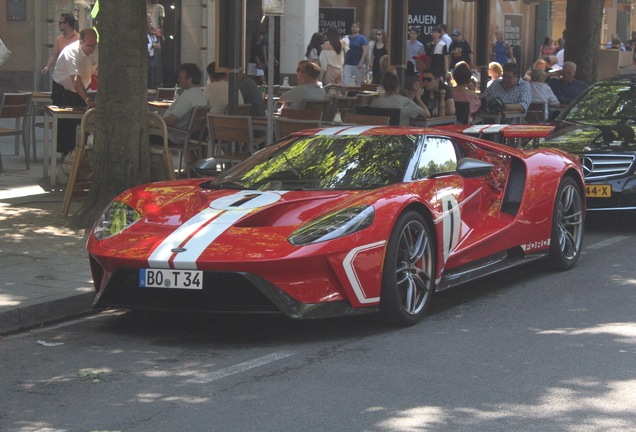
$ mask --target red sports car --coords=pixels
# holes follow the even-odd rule
[[[583,178],[578,158],[556,149],[522,151],[456,133],[420,128],[364,126],[317,129],[296,133],[270,146],[216,178],[179,180],[143,185],[124,192],[109,205],[93,229],[87,245],[97,294],[94,306],[183,311],[240,312],[281,312],[292,318],[315,318],[377,311],[388,323],[410,326],[422,319],[434,292],[541,258],[548,258],[557,269],[570,269],[579,258],[582,242],[585,204]]]

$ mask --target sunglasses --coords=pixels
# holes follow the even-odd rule
[[[98,46],[98,43],[92,45],[84,44],[87,48],[93,48]]]
[[[302,72],[304,71],[299,68],[298,69],[297,67],[296,72]]]
[[[381,33],[377,33],[375,34],[380,36],[383,34]]]
[[[64,21],[60,22],[58,23],[60,24],[68,24],[68,22]]]
[[[435,78],[431,77],[422,77],[422,81],[425,82],[430,82]]]

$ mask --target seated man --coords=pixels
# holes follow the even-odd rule
[[[178,128],[187,129],[192,109],[199,106],[206,106],[207,102],[200,88],[201,77],[202,77],[201,71],[197,65],[193,63],[183,63],[178,68],[179,73],[178,80],[179,86],[183,91],[179,97],[172,103],[163,116],[166,125]],[[180,143],[184,141],[185,133],[171,129],[169,131],[169,141],[173,143]],[[196,152],[188,152],[188,161],[193,162],[197,160]]]
[[[304,100],[323,100],[326,96],[324,89],[317,84],[320,73],[320,66],[310,61],[300,61],[296,70],[298,81],[298,87],[286,92],[280,97],[280,101],[284,104],[283,108],[301,109]]]
[[[428,109],[422,100],[423,89],[419,89],[415,95],[415,102],[404,96],[399,95],[399,81],[395,73],[387,71],[383,75],[381,84],[385,91],[385,93],[374,100],[371,104],[372,107],[385,108],[399,108],[401,112],[400,119],[400,126],[409,126],[410,120],[418,117],[429,118],[430,114]]]
[[[422,100],[427,107],[431,117],[436,117],[440,116],[439,109],[440,93],[441,89],[445,91],[445,116],[450,116],[455,115],[455,108],[453,96],[451,88],[442,81],[442,71],[438,69],[427,69],[422,72],[421,77],[424,90]]]
[[[520,78],[518,66],[514,63],[507,63],[503,65],[503,72],[502,79],[494,81],[485,91],[482,97],[488,99],[494,97],[500,97],[505,105],[505,111],[510,112],[526,112],[531,102],[531,90],[528,82]]]
[[[553,78],[547,80],[547,83],[560,103],[566,105],[573,101],[574,99],[586,89],[587,84],[574,78],[576,71],[576,64],[573,62],[565,62],[561,71],[561,79]]]
[[[203,95],[207,101],[207,103],[210,107],[210,112],[214,114],[225,114],[227,106],[229,102],[229,84],[227,72],[216,72],[215,67],[215,62],[211,62],[207,67],[207,71],[210,82],[203,88]],[[238,103],[243,105],[243,97],[240,91],[238,93]]]

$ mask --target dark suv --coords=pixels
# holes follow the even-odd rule
[[[587,207],[588,211],[601,210],[636,210],[636,179],[634,162],[636,154],[636,75],[622,75],[605,79],[591,86],[571,103],[555,120],[556,126],[554,132],[539,146],[558,148],[580,156],[586,183]]]

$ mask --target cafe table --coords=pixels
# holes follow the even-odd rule
[[[412,119],[410,122],[410,126],[423,127],[430,127],[442,125],[455,125],[457,120],[455,116],[441,116],[439,117],[432,117],[427,119],[421,118]]]
[[[159,115],[163,116],[163,115],[173,102],[174,101],[169,101],[165,100],[167,101],[147,101],[148,109],[151,111],[157,112]]]
[[[57,141],[58,121],[61,119],[71,119],[80,120],[87,111],[87,107],[60,107],[52,105],[48,105],[44,107],[44,135],[43,158],[43,174],[45,178],[49,175],[49,156],[50,158],[50,179],[52,187],[56,185],[57,166]],[[49,137],[49,127],[52,127],[51,133],[52,137]]]
[[[490,113],[478,111],[473,114],[473,118],[479,117],[483,119],[484,123],[497,124],[501,124],[504,120],[508,122],[516,119],[516,123],[519,124],[523,123],[525,115],[525,112],[519,112],[505,111],[502,113]]]

